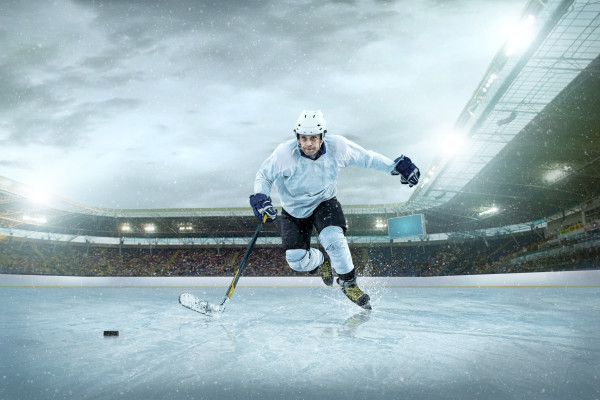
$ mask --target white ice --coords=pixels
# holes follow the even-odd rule
[[[588,271],[583,275],[575,273],[533,274],[473,278],[389,280],[361,280],[371,297],[373,309],[370,313],[350,303],[337,288],[326,288],[313,281],[272,279],[254,280],[242,277],[223,315],[209,318],[178,305],[178,295],[185,290],[214,303],[221,302],[229,279],[215,281],[187,278],[123,279],[0,276],[1,330],[0,399],[394,399],[600,399],[600,271]],[[119,337],[104,338],[104,330],[119,330]]]

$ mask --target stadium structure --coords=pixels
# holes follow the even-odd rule
[[[421,181],[407,203],[390,206],[376,205],[344,207],[349,227],[347,235],[351,243],[364,244],[379,243],[404,246],[447,240],[464,240],[525,233],[557,238],[597,228],[600,212],[600,3],[593,1],[550,1],[530,1],[520,20],[522,35],[508,40],[494,58],[469,101],[457,119],[455,129],[463,135],[461,148],[452,156],[438,156],[428,171],[422,171]],[[246,245],[256,226],[256,220],[250,209],[191,209],[127,210],[103,209],[76,203],[67,199],[54,197],[43,203],[33,203],[25,186],[4,176],[0,181],[0,236],[6,238],[120,246],[173,246],[200,245],[213,246]],[[424,230],[412,235],[396,237],[388,232],[388,220],[411,215],[422,215]],[[279,224],[267,224],[257,244],[266,245],[280,243]]]

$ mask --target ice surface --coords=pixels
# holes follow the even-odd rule
[[[177,296],[186,290],[207,301],[220,303],[226,290],[221,287],[199,288],[155,287],[0,287],[1,325],[0,399],[10,399],[443,399],[600,399],[600,287],[369,287],[373,312],[365,311],[350,303],[338,289],[319,287],[238,287],[223,314],[209,318],[180,306]],[[103,337],[104,330],[119,330],[119,337]]]

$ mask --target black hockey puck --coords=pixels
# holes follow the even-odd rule
[[[119,331],[104,331],[104,337],[118,337],[119,335]]]

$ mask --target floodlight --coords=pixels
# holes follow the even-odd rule
[[[383,220],[379,219],[377,219],[375,224],[375,228],[380,229],[386,228],[387,226],[387,222]]]
[[[439,142],[439,152],[443,153],[444,155],[449,156],[453,155],[459,151],[464,146],[465,142],[464,135],[454,132],[444,134]]]
[[[44,217],[43,216],[39,217],[34,217],[26,216],[26,215],[22,217],[23,221],[28,222],[39,224],[45,224],[47,221],[48,220]]]
[[[191,231],[193,230],[193,226],[191,222],[187,223],[181,223],[178,225],[178,229],[180,232]]]
[[[571,166],[564,165],[555,168],[551,170],[546,174],[544,178],[548,184],[553,184],[565,178],[570,175],[574,172]]]
[[[535,15],[528,15],[523,21],[512,30],[507,43],[505,52],[506,56],[511,56],[516,52],[521,51],[527,48],[531,42],[533,38],[533,31],[532,27],[535,22]]]
[[[144,226],[144,230],[147,232],[154,232],[156,228],[154,224],[148,224]]]
[[[46,188],[41,186],[34,187],[29,187],[25,196],[30,200],[35,203],[40,204],[47,204],[50,198],[50,194]]]
[[[485,82],[485,87],[482,88],[482,91],[485,93],[492,85],[494,81],[498,78],[498,74],[494,72],[491,72],[487,77],[486,84]]]
[[[477,214],[481,217],[486,216],[490,216],[499,212],[499,211],[498,207],[494,206],[493,206],[489,208],[478,213],[480,214]]]

